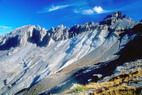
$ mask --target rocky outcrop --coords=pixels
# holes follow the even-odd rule
[[[104,20],[100,22],[100,24],[104,24],[111,25],[116,23],[116,21],[121,20],[126,18],[126,15],[123,15],[122,12],[116,12],[116,13],[109,15],[105,18],[104,19]]]

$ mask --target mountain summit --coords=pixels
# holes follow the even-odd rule
[[[70,28],[60,25],[54,28],[53,26],[49,31],[39,26],[31,25],[27,25],[19,28],[4,36],[0,36],[0,95],[37,95],[64,94],[74,93],[78,94],[76,90],[68,91],[70,89],[76,89],[77,86],[74,86],[74,84],[85,85],[93,82],[98,83],[108,82],[115,79],[119,76],[124,78],[128,76],[122,76],[123,74],[126,75],[125,73],[130,74],[134,71],[141,73],[142,59],[141,61],[142,55],[142,37],[142,22],[136,22],[122,14],[122,12],[116,12],[108,16],[98,23],[91,22],[81,25],[76,25]],[[98,93],[96,88],[90,88],[94,90],[89,90],[88,88],[82,90],[86,95],[92,93]],[[140,88],[141,83],[130,83],[129,86]],[[135,77],[141,81],[141,74],[134,73]],[[134,77],[130,81],[136,81]],[[108,87],[104,90],[107,91]],[[104,91],[102,89],[100,93]]]

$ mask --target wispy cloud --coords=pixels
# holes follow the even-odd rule
[[[13,27],[4,26],[0,26],[0,28],[5,29],[9,29]]]
[[[0,25],[0,35],[2,35],[6,33],[8,33],[14,29],[12,27],[4,26]]]
[[[79,10],[74,10],[75,13],[79,13],[89,15],[96,14],[100,14],[109,12],[111,11],[105,10],[100,6],[95,6],[95,7],[91,9]]]
[[[86,10],[84,10],[83,9],[82,14],[90,14],[88,15],[94,14],[94,11],[90,9]]]
[[[43,10],[36,12],[39,13],[46,13],[50,12],[55,11],[66,8],[67,7],[69,7],[69,5],[60,5],[56,6],[52,5],[51,7],[45,8]]]
[[[68,7],[70,5],[63,5],[59,6],[53,6],[47,10],[50,12],[50,11],[54,11]]]

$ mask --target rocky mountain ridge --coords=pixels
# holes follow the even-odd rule
[[[37,44],[39,46],[46,46],[50,43],[52,43],[58,41],[69,39],[83,32],[89,31],[93,30],[97,28],[103,30],[111,29],[109,30],[115,32],[116,31],[123,30],[128,28],[132,28],[134,25],[134,23],[137,24],[129,18],[125,18],[127,17],[121,14],[123,13],[119,12],[117,12],[111,15],[108,15],[104,20],[99,23],[89,22],[83,25],[76,25],[70,28],[68,28],[62,25],[60,25],[54,28],[53,26],[50,30],[46,30],[46,29],[39,26],[31,25],[27,25],[19,28],[8,34],[0,39],[1,46],[5,43],[9,41],[11,39],[15,40],[15,43],[19,42],[19,44],[23,45],[29,42]],[[121,22],[123,22],[124,25],[123,26]]]
[[[52,28],[48,30],[39,26],[32,25],[28,25],[21,27],[2,37],[1,35],[0,39],[0,94],[5,95],[5,94],[14,95],[29,95],[33,94],[34,95],[41,94],[46,95],[55,94],[59,94],[72,87],[73,83],[84,84],[89,83],[92,77],[100,75],[104,78],[113,74],[115,74],[115,70],[118,66],[122,65],[127,62],[134,61],[142,58],[141,48],[142,22],[136,22],[127,17],[120,12],[115,13],[108,16],[102,21],[98,23],[90,22],[83,25],[76,25],[70,28],[68,28],[62,25]]]

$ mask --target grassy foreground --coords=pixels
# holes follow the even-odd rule
[[[64,92],[64,94],[82,95],[142,95],[142,70],[139,66],[139,68],[135,70],[132,70],[132,72],[123,74],[120,74],[112,78],[108,81],[103,82],[99,83],[92,83],[85,85],[80,85],[76,86],[76,87]],[[131,84],[135,84],[137,86],[135,86]],[[140,84],[141,82],[141,86]]]

